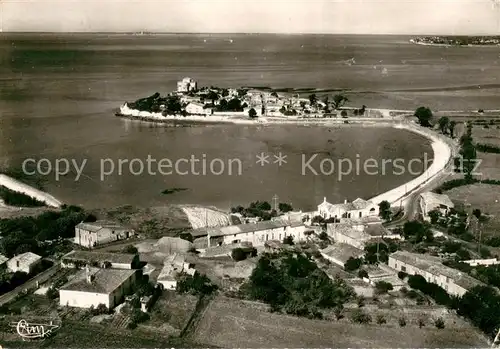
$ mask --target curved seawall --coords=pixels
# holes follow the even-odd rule
[[[416,189],[432,180],[444,170],[448,164],[452,155],[452,149],[438,134],[431,130],[408,124],[398,124],[393,126],[394,128],[407,130],[416,133],[425,137],[432,141],[433,157],[433,164],[427,168],[425,172],[418,177],[398,187],[369,199],[377,204],[385,200],[392,204],[399,202],[404,203],[412,193]]]
[[[21,193],[27,195],[45,203],[48,206],[57,207],[61,207],[62,203],[51,195],[40,190],[34,188],[28,185],[10,177],[4,174],[0,174],[0,186],[3,186],[13,191]]]

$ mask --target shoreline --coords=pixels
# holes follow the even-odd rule
[[[36,200],[44,202],[48,207],[58,208],[62,206],[62,202],[58,200],[53,196],[48,193],[44,192],[33,187],[18,180],[8,176],[0,173],[0,186],[3,186],[13,191],[24,194],[31,197],[35,198]],[[0,200],[0,207],[7,208],[14,206],[7,206],[4,202]]]
[[[342,126],[353,125],[357,127],[391,127],[395,129],[400,129],[415,133],[429,140],[433,151],[433,162],[422,174],[399,186],[369,199],[377,204],[385,200],[392,204],[398,203],[405,204],[412,196],[414,191],[445,174],[443,170],[448,166],[453,154],[452,146],[438,133],[432,130],[423,128],[415,124],[405,121],[406,110],[372,109],[379,112],[383,116],[378,118],[318,118],[260,117],[255,120],[227,116],[199,116],[173,117],[163,116],[159,113],[154,114],[130,109],[126,104],[120,109],[122,117],[143,121],[164,123],[175,122],[184,122],[196,124],[235,124],[268,125],[285,124],[309,126]],[[413,111],[406,111],[411,115]],[[124,112],[131,114],[125,116]]]
[[[415,41],[413,38],[408,41],[412,44],[426,46],[446,47],[492,47],[496,47],[500,46],[500,44],[486,44],[482,45],[474,44],[461,45],[453,44],[441,44],[435,43],[423,42]]]
[[[389,202],[392,205],[398,203],[402,206],[406,205],[408,200],[413,196],[414,192],[442,175],[446,175],[445,170],[452,158],[454,152],[451,146],[444,140],[442,135],[432,130],[422,128],[416,125],[406,124],[392,125],[396,129],[403,129],[420,135],[431,141],[431,145],[433,150],[433,160],[431,165],[419,176],[403,184],[384,193],[382,193],[368,200],[378,204],[384,200]]]

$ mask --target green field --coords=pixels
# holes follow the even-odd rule
[[[346,322],[315,320],[275,314],[256,307],[254,303],[223,297],[218,297],[208,307],[197,329],[194,337],[194,341],[203,341],[212,345],[224,347],[244,347],[248,348],[263,347],[365,347],[485,347],[487,343],[483,336],[477,331],[470,327],[458,327],[438,329],[430,325],[420,329],[415,325],[408,325],[402,328],[395,324],[377,325],[359,325]]]

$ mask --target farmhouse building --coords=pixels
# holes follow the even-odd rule
[[[161,284],[165,290],[175,290],[177,286],[177,279],[180,274],[185,273],[190,275],[194,275],[195,271],[191,264],[186,262],[184,257],[180,254],[174,253],[165,259],[163,267],[157,279],[157,283]]]
[[[127,228],[117,223],[108,221],[104,221],[100,221],[81,223],[75,226],[75,243],[85,247],[89,248],[115,241],[126,239],[130,237],[134,234],[133,230]]]
[[[204,109],[204,105],[200,103],[194,102],[190,102],[185,108],[185,109],[188,114],[199,115],[203,115],[210,114],[210,112],[208,109]]]
[[[285,237],[291,236],[294,241],[300,241],[305,239],[304,233],[306,229],[305,225],[301,222],[297,222],[285,220],[275,220],[271,221],[262,221],[254,223],[243,224],[214,228],[203,228],[195,230],[190,233],[194,239],[194,243],[197,248],[204,248],[216,246],[236,244],[246,242],[250,243],[254,246],[264,246],[266,241],[273,240],[283,241]]]
[[[419,202],[422,215],[426,220],[430,220],[429,213],[434,210],[437,210],[443,214],[447,214],[450,209],[454,207],[454,205],[447,195],[442,194],[438,194],[430,192],[425,192],[420,194],[420,198]]]
[[[358,258],[363,257],[365,253],[364,251],[353,246],[348,244],[342,243],[335,243],[320,251],[320,252],[323,257],[331,262],[336,264],[342,267],[345,267],[345,263],[351,258]]]
[[[66,284],[59,289],[60,305],[73,307],[84,308],[96,307],[103,303],[108,309],[112,309],[124,299],[125,295],[130,293],[137,279],[137,270],[113,269],[102,269],[91,267],[87,267],[81,270]]]
[[[139,267],[139,256],[134,254],[115,253],[74,250],[63,256],[61,260],[61,264],[63,268],[79,268],[88,265],[102,268],[131,269],[135,269]]]
[[[332,204],[328,202],[325,197],[323,202],[317,206],[317,215],[318,215],[325,219],[336,218],[360,218],[370,216],[378,216],[378,206],[372,202],[364,200],[360,198],[357,199],[352,202],[347,202],[347,199],[344,203],[338,204]]]
[[[427,282],[435,283],[447,291],[450,295],[461,296],[474,287],[478,285],[483,285],[480,281],[473,278],[467,274],[446,266],[441,263],[441,259],[436,257],[425,255],[412,253],[405,251],[397,251],[389,256],[388,266],[398,271],[401,271],[411,275],[419,275],[425,278]]]
[[[193,91],[197,90],[197,83],[194,79],[187,77],[186,77],[181,80],[177,82],[177,92],[183,92],[181,93]]]
[[[327,234],[333,238],[337,242],[348,244],[360,249],[364,249],[365,245],[371,241],[384,238],[393,239],[401,239],[401,236],[397,234],[393,234],[386,229],[378,219],[374,220],[365,218],[360,220],[341,219],[339,223],[331,223],[327,224]]]
[[[7,261],[7,269],[12,272],[23,272],[28,274],[32,273],[34,269],[40,265],[42,260],[42,257],[31,252],[27,252],[16,256]]]

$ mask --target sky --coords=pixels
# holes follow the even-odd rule
[[[130,32],[135,31],[209,33],[325,33],[348,34],[446,34],[463,35],[500,34],[500,8],[493,9],[493,0],[155,0],[0,0],[0,27],[4,31],[89,32]]]

